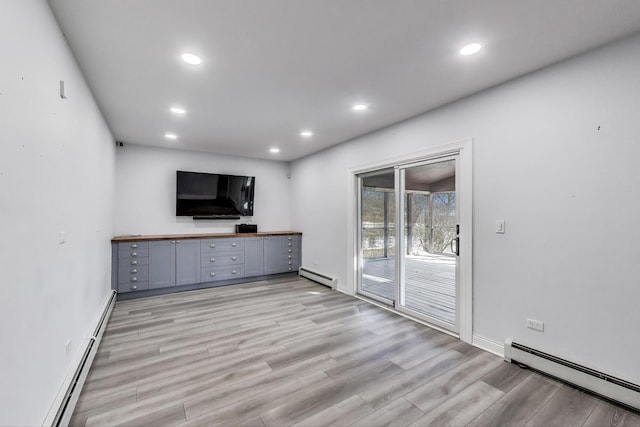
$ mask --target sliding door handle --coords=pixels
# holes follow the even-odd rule
[[[451,240],[450,245],[451,251],[457,256],[459,256],[459,249],[460,239],[459,237],[455,237],[457,238]],[[455,243],[455,250],[454,247],[454,241]]]

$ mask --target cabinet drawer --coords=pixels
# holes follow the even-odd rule
[[[284,254],[282,259],[290,261],[293,260],[297,261],[299,260],[299,256],[298,253],[293,253],[289,254]]]
[[[119,248],[118,256],[120,259],[133,258],[139,258],[148,257],[149,251],[148,247],[142,248],[130,248]]]
[[[149,265],[149,260],[148,256],[143,258],[129,258],[119,259],[118,265],[120,270],[120,268],[123,268],[129,266],[145,266]]]
[[[244,251],[244,242],[242,238],[230,238],[228,239],[203,239],[201,242],[201,253],[225,252],[234,251]]]
[[[148,289],[148,282],[139,282],[137,283],[129,283],[119,284],[118,287],[118,292],[120,293],[133,292],[137,291],[146,290]]]
[[[236,278],[240,278],[244,277],[244,267],[240,265],[238,266],[224,266],[209,268],[202,268],[201,274],[201,278],[202,282],[223,280]]]
[[[244,252],[228,252],[220,253],[214,252],[206,255],[202,255],[201,260],[201,266],[204,268],[213,267],[219,265],[244,265]]]
[[[138,241],[134,242],[123,242],[118,244],[118,247],[119,251],[124,251],[140,249],[148,249],[149,245],[149,241]]]
[[[295,247],[288,247],[284,246],[282,250],[282,254],[284,254],[284,256],[290,255],[293,256],[298,256],[299,253],[299,249]]]
[[[132,266],[128,265],[119,267],[118,278],[118,283],[122,284],[140,282],[144,282],[148,281],[149,273],[147,265],[139,266]]]

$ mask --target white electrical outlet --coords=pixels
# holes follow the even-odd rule
[[[544,322],[532,319],[527,318],[526,321],[526,326],[531,329],[537,330],[543,332],[544,330]]]
[[[68,234],[64,231],[60,231],[59,234],[59,244],[63,244],[66,243],[67,235]]]

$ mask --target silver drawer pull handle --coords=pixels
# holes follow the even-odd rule
[[[216,275],[216,273],[215,272],[211,272],[210,275],[211,277],[212,275],[212,277]]]
[[[233,244],[230,246],[235,247],[237,246],[237,243],[233,242],[235,243],[231,243]]]
[[[215,262],[215,258],[210,258],[210,262]]]
[[[292,271],[292,268],[290,267],[287,269],[290,271]]]
[[[137,257],[138,253],[137,255],[137,252],[132,252],[131,255],[133,257]]]
[[[214,244],[210,244],[210,248],[214,248],[217,246]]]
[[[138,270],[135,268],[131,270],[131,273],[134,274],[138,273]]]
[[[292,261],[289,261],[288,264],[291,265],[292,265]]]
[[[292,243],[288,243],[288,246],[292,246]]]
[[[133,244],[132,243],[131,248],[136,249],[134,248],[138,248],[138,245],[137,244]]]
[[[288,258],[291,259],[292,259],[292,255],[288,255]]]
[[[132,277],[131,280],[131,282],[136,282],[138,281],[137,277]]]
[[[137,290],[137,286],[136,285],[132,285],[134,286],[131,286],[131,290]]]
[[[178,240],[178,241],[175,242],[178,244],[182,243]]]
[[[232,270],[232,274],[237,274],[237,271],[236,270]]]
[[[288,252],[291,253],[292,251],[293,250],[289,249]]]
[[[235,261],[236,259],[237,261],[237,256],[233,256],[231,259]]]
[[[138,261],[137,260],[133,260],[132,262],[131,260],[131,265],[138,265]]]
[[[288,240],[292,240],[292,237],[288,237]]]

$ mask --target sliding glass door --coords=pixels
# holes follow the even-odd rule
[[[457,332],[459,226],[456,191],[456,175],[457,155],[434,160],[396,166],[392,169],[386,169],[359,175],[359,276],[358,293],[391,305],[396,309],[451,331]]]
[[[387,169],[360,176],[360,256],[362,269],[360,293],[389,304],[395,299],[397,274],[395,267],[396,245],[396,209],[394,169]]]
[[[398,243],[402,250],[398,252],[399,276],[399,296],[396,308],[409,314],[425,318],[430,322],[452,331],[457,331],[456,312],[457,229],[458,219],[456,206],[455,171],[456,160],[453,158],[398,168],[399,182],[398,193],[403,195],[399,201],[400,221],[403,234]]]

